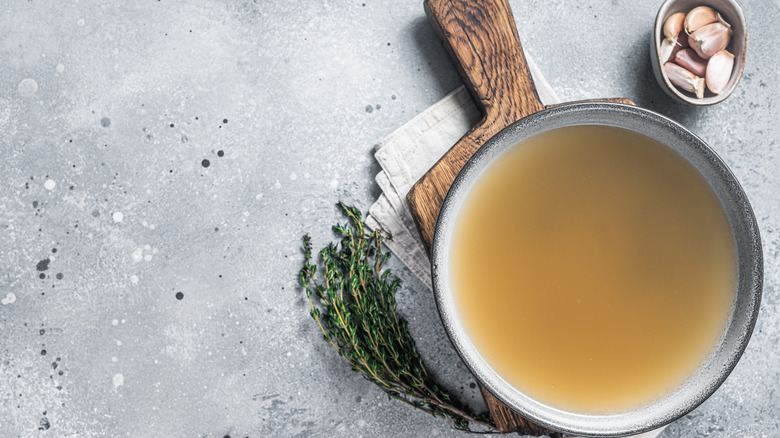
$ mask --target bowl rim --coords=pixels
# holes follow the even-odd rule
[[[713,96],[709,99],[700,99],[688,96],[673,85],[663,70],[663,63],[660,57],[660,52],[661,36],[663,32],[663,26],[669,10],[676,3],[681,0],[665,0],[659,9],[655,19],[653,31],[651,35],[651,43],[653,48],[651,55],[654,59],[653,64],[657,66],[656,77],[662,80],[665,86],[665,90],[681,101],[696,106],[707,106],[714,105],[723,101],[731,95],[739,83],[743,74],[745,63],[747,48],[747,27],[744,12],[740,4],[735,0],[722,0],[732,5],[737,14],[737,22],[731,23],[732,27],[738,24],[742,28],[744,37],[743,42],[743,49],[739,57],[735,56],[738,60],[738,69],[736,79],[723,93]],[[699,0],[701,6],[711,6],[711,0]]]
[[[706,400],[725,380],[734,368],[745,350],[758,317],[763,285],[763,254],[758,226],[751,206],[740,184],[722,160],[705,142],[678,123],[652,111],[624,104],[605,102],[576,102],[548,108],[517,121],[494,136],[472,156],[456,177],[442,204],[438,217],[431,250],[432,279],[436,305],[445,330],[457,353],[482,386],[513,410],[535,422],[556,431],[582,436],[603,437],[626,436],[654,430],[687,414]],[[733,210],[745,229],[741,247],[738,236],[734,235],[737,256],[752,262],[749,269],[743,269],[741,258],[738,267],[739,283],[733,311],[723,336],[736,332],[728,343],[723,338],[714,350],[721,354],[711,354],[682,387],[648,405],[628,412],[604,415],[593,415],[568,412],[539,403],[512,386],[493,370],[471,342],[458,316],[454,297],[449,284],[449,237],[464,198],[484,169],[513,146],[535,134],[560,127],[583,124],[597,124],[624,127],[618,124],[621,118],[631,120],[641,129],[632,129],[646,135],[653,129],[661,129],[676,137],[698,157],[715,168],[718,176],[725,179],[728,193],[733,196]],[[599,118],[599,123],[578,123],[555,125],[555,121],[574,115]],[[739,294],[747,294],[740,315]],[[742,287],[742,275],[746,277],[747,287]],[[729,216],[732,235],[736,232]]]

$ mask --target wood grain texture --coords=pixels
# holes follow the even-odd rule
[[[429,252],[441,205],[456,175],[472,155],[494,135],[517,120],[546,108],[539,99],[524,56],[511,10],[506,0],[425,0],[424,6],[430,22],[453,60],[466,87],[483,113],[483,118],[470,130],[413,186],[406,199]],[[481,386],[482,393],[495,424],[501,432],[517,432],[532,436],[553,435],[550,431],[525,419],[507,407]],[[630,100],[622,98],[600,100],[629,104],[634,104]]]
[[[429,20],[452,58],[466,87],[485,116],[460,140],[421,178],[408,195],[409,204],[415,217],[424,218],[418,225],[425,241],[431,243],[440,205],[457,173],[475,151],[500,130],[517,120],[544,108],[536,93],[517,33],[510,7],[505,0],[478,1],[458,0],[426,0],[424,4]]]
[[[556,437],[560,435],[553,432],[526,419],[509,408],[494,396],[486,389],[480,385],[480,389],[484,400],[494,422],[500,431],[507,433],[510,432],[517,432],[523,435]]]

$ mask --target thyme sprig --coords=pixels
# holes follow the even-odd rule
[[[324,337],[351,366],[356,371],[381,388],[389,396],[433,415],[449,419],[456,429],[478,433],[494,433],[497,427],[488,416],[472,414],[429,374],[409,332],[406,320],[396,312],[396,292],[400,287],[400,280],[391,277],[391,271],[383,267],[391,253],[382,251],[383,240],[390,237],[381,230],[367,231],[360,212],[355,208],[339,202],[338,207],[349,220],[347,224],[331,227],[341,242],[329,244],[319,252],[323,269],[320,282],[315,279],[317,265],[312,262],[312,244],[308,234],[303,237],[304,264],[299,274],[299,282],[309,300],[312,318],[318,323]],[[469,428],[472,423],[487,427],[486,431],[474,431]]]

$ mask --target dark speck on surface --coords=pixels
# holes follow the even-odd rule
[[[52,253],[57,253],[57,248],[52,248]]]
[[[39,426],[38,430],[48,430],[50,427],[50,423],[48,419],[46,417],[42,417],[39,422]]]
[[[392,100],[396,100],[397,96],[396,98],[396,95],[393,94],[391,97]]]
[[[62,280],[64,277],[65,276],[61,273],[57,273],[56,276],[56,277],[58,280]]]
[[[182,300],[184,296],[185,295],[181,292],[177,292],[175,296],[177,300]]]
[[[229,123],[228,122],[228,119],[224,118],[226,119],[223,119],[222,123],[225,124]]]
[[[39,332],[40,335],[44,335],[45,333],[45,329],[40,329]]]
[[[100,214],[98,210],[96,209],[92,211],[91,215],[96,218],[100,216]]]
[[[39,271],[46,271],[50,262],[50,261],[49,257],[40,261],[36,264],[36,269]]]
[[[373,111],[373,107],[371,105],[367,105],[365,108],[365,111],[368,113],[372,113]]]
[[[44,349],[42,349],[40,354],[43,356],[45,356],[47,353],[48,352]]]
[[[101,126],[106,128],[110,126],[111,125],[111,121],[110,118],[106,117],[103,117],[100,121]]]
[[[38,201],[33,201],[32,205],[33,205],[34,208],[37,208],[39,204]]]
[[[172,122],[170,125],[171,129],[172,128],[175,126]]]
[[[47,276],[43,273],[41,273],[40,275],[39,273],[39,278],[41,279],[45,279],[46,277]]]
[[[206,168],[210,166],[210,161],[207,159],[203,159],[201,163],[204,168]]]
[[[224,152],[223,150],[219,150],[217,153],[218,158],[219,157],[223,157],[224,156]]]
[[[375,105],[375,108],[378,110],[382,109],[381,108],[381,106],[382,105],[379,104]]]

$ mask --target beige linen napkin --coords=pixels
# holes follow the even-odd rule
[[[393,238],[385,242],[389,249],[421,280],[432,290],[430,264],[428,255],[407,205],[406,197],[412,185],[473,126],[479,121],[481,115],[467,90],[461,86],[421,113],[375,145],[375,157],[383,170],[375,178],[383,193],[370,208],[365,223],[373,229],[381,228],[391,233]],[[561,102],[546,81],[533,60],[525,55],[541,102],[547,105]],[[655,438],[662,429],[635,436],[643,438]]]
[[[366,222],[372,229],[381,228],[391,233],[394,238],[390,241],[386,241],[388,248],[419,278],[432,290],[431,275],[428,255],[406,203],[406,196],[413,184],[453,145],[481,118],[480,112],[466,89],[462,85],[375,145],[375,157],[383,170],[375,178],[383,193],[370,208]],[[545,104],[561,103],[533,61],[527,57],[528,64],[541,101]]]

